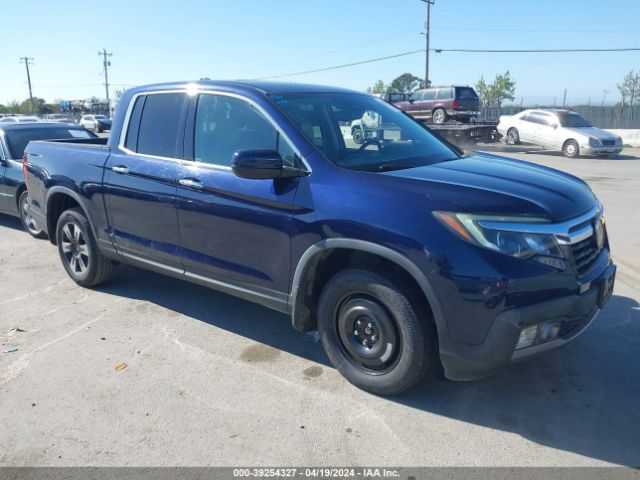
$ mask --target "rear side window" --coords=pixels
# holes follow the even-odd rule
[[[129,149],[138,153],[163,157],[178,158],[181,150],[179,143],[180,135],[180,130],[183,126],[184,113],[187,105],[187,98],[185,93],[168,93],[166,94],[155,94],[147,95],[143,102],[141,98],[136,101],[131,117],[125,145]],[[139,115],[139,122],[136,129],[136,120]]]
[[[442,89],[438,90],[437,98],[440,99],[451,99],[453,98],[453,94],[452,89],[448,88],[446,89]]]
[[[435,99],[436,90],[425,90],[424,93],[423,100],[431,100]]]

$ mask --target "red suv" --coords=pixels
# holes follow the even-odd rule
[[[480,115],[479,99],[474,89],[468,86],[447,86],[445,87],[432,87],[418,90],[412,93],[407,100],[393,103],[399,108],[419,120],[430,120],[436,124],[442,124],[451,118],[467,123],[471,117]]]

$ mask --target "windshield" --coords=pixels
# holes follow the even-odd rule
[[[561,113],[557,114],[560,124],[563,127],[583,128],[592,127],[589,121],[580,115],[574,112],[567,113]]]
[[[94,136],[84,129],[63,127],[57,128],[41,128],[35,127],[33,128],[22,128],[14,130],[8,130],[5,132],[7,145],[12,159],[21,159],[27,146],[30,141],[43,140],[77,138],[91,138]]]
[[[297,94],[272,95],[271,98],[280,110],[291,119],[310,142],[332,162],[340,167],[358,170],[371,171],[397,170],[433,164],[459,157],[459,153],[437,138],[418,123],[384,101],[369,95],[343,93],[295,93]]]
[[[94,118],[97,119],[106,119],[106,116],[102,115],[95,115]]]

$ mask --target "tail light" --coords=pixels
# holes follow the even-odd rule
[[[456,98],[453,102],[453,109],[458,109],[459,107],[459,103],[457,99]]]
[[[22,162],[24,181],[28,189],[27,179],[28,179],[27,175],[28,169],[28,155],[25,153],[22,158]]]

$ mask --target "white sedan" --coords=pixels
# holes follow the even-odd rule
[[[586,119],[575,112],[564,109],[555,109],[535,110],[529,109],[514,115],[504,115],[500,117],[497,129],[504,138],[506,143],[513,145],[521,142],[539,145],[547,149],[561,150],[566,157],[574,158],[580,155],[602,156],[615,155],[619,154],[623,148],[622,138],[604,130],[592,126]]]

